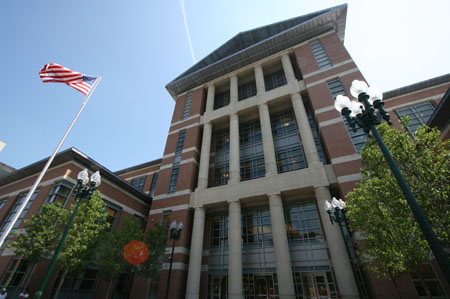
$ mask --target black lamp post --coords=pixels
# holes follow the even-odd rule
[[[345,214],[345,210],[346,204],[342,199],[337,200],[334,196],[331,203],[327,200],[326,201],[324,207],[328,214],[330,219],[331,224],[334,225],[335,222],[339,224],[345,243],[347,251],[350,261],[352,268],[353,274],[355,278],[359,292],[360,298],[367,298],[367,294],[364,283],[362,278],[362,274],[358,263],[357,258],[349,232],[347,226],[347,219]]]
[[[182,230],[184,225],[183,225],[182,221],[180,221],[177,226],[175,219],[171,224],[169,228],[170,230],[170,240],[173,240],[172,250],[171,253],[169,270],[168,275],[166,290],[165,295],[165,299],[166,299],[170,298],[168,296],[170,284],[172,268],[173,258],[174,253],[175,241],[180,239]]]
[[[358,98],[359,102],[351,101],[348,97],[340,95],[336,98],[335,107],[347,120],[351,128],[356,132],[356,124],[368,134],[371,131],[391,169],[412,211],[414,216],[428,243],[437,261],[449,284],[450,284],[450,263],[447,255],[443,249],[432,228],[422,211],[419,205],[386,146],[382,140],[375,126],[381,123],[381,116],[391,125],[390,117],[385,110],[381,92],[375,89],[370,87],[363,81],[354,80],[350,89],[351,94]]]
[[[89,178],[87,169],[85,169],[78,174],[78,179],[77,184],[74,191],[77,200],[78,197],[78,202],[67,225],[62,237],[55,252],[38,291],[36,292],[35,297],[36,299],[40,299],[42,295],[50,275],[59,255],[69,231],[84,197],[90,200],[94,192],[101,182],[101,177],[98,171],[93,174],[90,179],[91,183],[88,187]]]

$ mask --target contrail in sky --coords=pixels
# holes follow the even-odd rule
[[[180,2],[182,13],[183,15],[185,28],[187,36],[190,49],[194,64],[195,62],[196,64],[196,60],[194,52],[190,35],[187,21],[185,9],[184,2],[184,0],[180,0]]]

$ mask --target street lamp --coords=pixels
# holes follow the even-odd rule
[[[168,296],[170,284],[172,267],[174,251],[175,244],[176,240],[180,240],[182,230],[184,226],[181,220],[178,224],[177,224],[175,220],[170,224],[169,231],[170,229],[170,240],[173,240],[172,250],[171,252],[170,263],[167,282],[166,290],[165,295],[165,299],[166,299],[170,298]]]
[[[378,90],[370,87],[363,81],[354,80],[351,85],[350,92],[353,96],[357,97],[358,101],[351,101],[348,97],[340,95],[336,97],[335,107],[346,119],[351,128],[356,132],[356,124],[368,134],[371,131],[391,169],[412,211],[414,216],[428,243],[437,261],[449,284],[450,284],[450,263],[447,255],[443,249],[432,228],[422,211],[418,203],[401,173],[388,149],[382,140],[375,126],[381,123],[381,117],[387,121],[387,123],[391,125],[390,117],[384,109],[384,104],[382,100],[382,93]]]
[[[331,203],[327,200],[325,202],[324,207],[328,214],[330,219],[331,224],[334,225],[335,222],[339,224],[345,243],[347,251],[350,261],[352,268],[353,274],[357,283],[360,298],[367,298],[367,294],[362,277],[362,274],[358,263],[357,258],[349,232],[347,226],[347,219],[345,213],[346,203],[341,199],[337,199],[333,196]]]
[[[88,171],[89,170],[85,169],[78,173],[78,179],[77,184],[74,191],[75,193],[75,198],[79,199],[77,204],[68,223],[61,239],[55,252],[39,289],[36,293],[35,296],[36,299],[40,299],[42,295],[47,282],[61,250],[75,217],[82,202],[83,198],[87,198],[89,201],[92,197],[93,193],[100,184],[101,182],[101,177],[99,171],[96,171],[90,178],[91,183],[88,187],[89,179]]]

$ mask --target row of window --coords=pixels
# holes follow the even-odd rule
[[[46,201],[46,203],[54,204],[58,204],[64,207],[72,192],[74,185],[66,181],[61,181],[52,188]],[[5,220],[0,227],[0,236],[4,233],[5,229],[16,215],[20,207],[24,201],[28,193],[23,193],[19,198],[12,209],[9,213]],[[108,215],[107,221],[109,222],[111,228],[116,224],[119,216],[120,211],[119,207],[105,200],[106,206],[105,210]],[[30,206],[31,206],[39,191],[40,190],[36,190],[33,194],[15,223],[10,233],[13,233],[18,227],[27,213]],[[0,209],[4,206],[6,202],[6,198],[0,202]]]
[[[144,176],[138,177],[131,180],[131,185],[132,185],[137,189],[141,191],[143,191],[145,183],[146,178],[145,174]],[[150,189],[150,195],[153,196],[158,178],[159,173],[157,172],[155,172],[153,176],[152,183]]]

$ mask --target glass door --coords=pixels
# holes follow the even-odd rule
[[[302,283],[304,287],[304,294],[306,298],[317,299],[326,299],[331,298],[330,291],[328,286],[328,282],[326,277],[326,273],[302,273]]]

